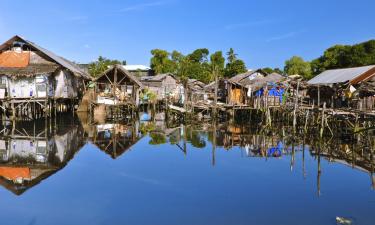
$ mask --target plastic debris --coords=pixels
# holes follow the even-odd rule
[[[337,224],[341,224],[348,225],[352,224],[352,220],[342,217],[336,217],[336,220]]]

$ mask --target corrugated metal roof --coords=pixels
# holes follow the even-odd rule
[[[348,82],[365,73],[371,69],[375,68],[375,65],[370,65],[372,66],[367,66],[352,68],[341,69],[327,70],[308,81],[308,84],[312,85],[321,84],[330,84]]]
[[[125,67],[123,68],[129,71],[135,71],[139,70],[144,71],[151,70],[151,68],[147,66],[143,65],[126,65],[122,66]]]

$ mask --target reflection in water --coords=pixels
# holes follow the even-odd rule
[[[138,124],[130,125],[115,123],[109,123],[107,124],[101,124],[90,126],[94,130],[93,135],[89,137],[93,144],[97,146],[101,150],[115,159],[124,153],[128,150],[139,140],[141,136],[139,135],[138,128]]]
[[[18,195],[22,194],[28,189],[39,183],[61,169],[73,158],[75,154],[84,144],[84,136],[82,127],[76,122],[70,123],[63,119],[53,123],[45,120],[30,121],[17,123],[13,126],[9,124],[1,126],[0,149],[0,184],[9,190]]]
[[[359,224],[373,224],[374,192],[368,186],[374,187],[374,140],[372,131],[356,134],[350,138],[321,139],[315,134],[293,133],[290,127],[275,123],[272,128],[260,127],[248,122],[239,123],[227,122],[191,124],[172,124],[166,121],[163,113],[156,113],[151,117],[141,112],[138,119],[100,124],[91,124],[83,114],[76,117],[60,117],[55,120],[44,120],[4,125],[0,127],[0,184],[17,195],[10,194],[4,189],[0,190],[1,195],[0,208],[3,212],[2,224],[28,224],[35,217],[35,224],[81,224],[88,220],[90,224],[328,224],[338,216],[358,219]],[[47,218],[44,213],[52,208],[59,214],[51,212]],[[189,215],[186,221],[179,218]],[[35,185],[39,187],[24,192]],[[51,177],[50,182],[41,182]],[[59,170],[58,176],[51,176]],[[33,205],[25,210],[25,206]]]
[[[90,142],[105,153],[116,159],[129,150],[143,138],[149,138],[148,144],[150,149],[156,145],[171,144],[186,155],[190,149],[205,149],[212,152],[210,162],[214,167],[218,162],[217,156],[218,151],[230,151],[239,149],[242,157],[270,159],[280,159],[286,156],[290,157],[290,170],[294,170],[297,154],[302,154],[301,162],[303,178],[306,178],[305,164],[306,154],[315,159],[317,174],[317,191],[320,196],[320,185],[323,168],[321,164],[322,158],[331,163],[340,163],[369,174],[373,189],[375,187],[373,150],[374,152],[374,141],[371,134],[365,135],[359,135],[355,138],[356,142],[347,142],[341,139],[329,140],[319,140],[314,134],[304,135],[284,135],[292,132],[288,127],[277,125],[272,129],[265,130],[259,127],[248,124],[218,123],[208,123],[196,125],[189,125],[177,124],[171,125],[166,123],[164,113],[156,113],[151,119],[147,114],[142,113],[139,120],[133,120],[121,122],[111,122],[104,124],[90,124],[84,116],[80,115],[74,119],[62,117],[57,121],[49,121],[45,120],[30,122],[23,122],[17,123],[13,126],[9,124],[1,127],[0,152],[0,183],[5,187],[18,195],[64,167],[72,159],[74,155],[86,142]]]

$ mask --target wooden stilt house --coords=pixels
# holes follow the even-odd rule
[[[329,106],[333,108],[356,108],[360,110],[372,111],[375,107],[375,99],[373,93],[367,91],[375,78],[375,65],[373,65],[360,67],[340,69],[327,70],[308,81],[308,85],[309,85],[307,94],[311,97],[309,101],[320,106],[325,102]]]
[[[35,114],[39,112],[44,113],[50,112],[58,104],[67,104],[72,110],[82,95],[86,82],[92,78],[80,69],[77,65],[25,39],[18,36],[17,35],[0,45],[0,91],[1,107],[3,111],[10,110],[14,116],[31,116],[35,117]]]
[[[131,73],[124,69],[122,65],[115,65],[106,71],[96,79],[95,96],[96,96],[95,101],[96,104],[113,105],[125,105],[138,106],[140,102],[140,93],[143,88],[143,84],[134,76]]]

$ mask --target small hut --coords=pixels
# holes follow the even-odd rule
[[[40,110],[46,112],[56,106],[56,102],[72,105],[77,103],[84,91],[85,83],[92,78],[75,64],[25,39],[18,36],[14,36],[0,46],[0,99],[2,99],[2,109],[12,109],[14,117],[16,114],[23,115]],[[38,104],[29,104],[33,102]]]
[[[207,100],[207,96],[204,90],[206,84],[196,79],[188,79],[187,88],[188,86],[187,94],[188,92],[188,100],[192,102],[202,101]]]
[[[277,106],[281,104],[283,95],[285,90],[284,84],[282,83],[286,78],[286,77],[277,73],[272,73],[262,77],[258,77],[254,79],[250,80],[244,80],[240,83],[248,89],[247,96],[249,99],[248,103],[254,104],[255,107],[260,107],[263,105],[258,105],[262,102],[264,106]]]
[[[260,69],[252,71],[249,71],[245,73],[239,74],[229,79],[221,79],[219,83],[219,93],[221,93],[223,99],[225,99],[224,102],[228,104],[235,105],[244,105],[248,103],[247,95],[248,91],[248,89],[247,84],[253,80],[257,78],[262,78],[268,74],[266,73]]]
[[[140,102],[139,98],[141,90],[143,89],[143,84],[134,76],[121,65],[114,65],[106,71],[95,80],[96,84],[95,91],[95,104],[114,105],[125,105],[138,106]]]
[[[362,109],[358,103],[362,101],[363,99],[368,97],[372,98],[374,96],[356,96],[355,94],[360,86],[364,86],[367,82],[371,82],[371,80],[375,78],[375,65],[368,66],[358,67],[353,68],[339,69],[327,70],[308,81],[309,88],[307,93],[310,97],[311,101],[319,104],[320,106],[323,102],[327,102],[327,106],[338,107],[351,107],[358,108]],[[374,107],[369,105],[371,109]]]
[[[169,74],[160,74],[153,76],[144,76],[140,78],[141,82],[144,86],[146,88],[153,92],[157,95],[157,100],[160,101],[165,100],[163,99],[169,98],[173,100],[179,100],[180,98],[180,86],[182,85],[176,77],[172,74],[168,73]]]

